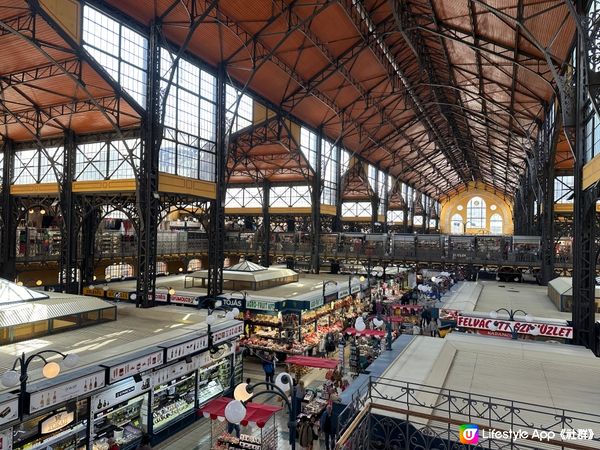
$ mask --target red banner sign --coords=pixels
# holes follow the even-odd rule
[[[573,337],[573,328],[571,327],[544,323],[534,323],[497,319],[473,317],[469,317],[460,315],[457,319],[457,326],[463,328],[468,328],[482,330],[491,330],[499,332],[511,333],[513,329],[520,334],[526,334],[557,338],[570,339]]]

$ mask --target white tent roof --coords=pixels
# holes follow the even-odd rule
[[[0,304],[6,304],[26,302],[28,301],[45,299],[49,297],[45,293],[27,288],[16,284],[5,279],[0,279]]]
[[[267,268],[254,263],[249,261],[243,261],[223,270],[227,271],[250,272],[264,271],[268,270]]]

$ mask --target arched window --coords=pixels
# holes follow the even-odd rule
[[[486,206],[485,201],[481,198],[476,196],[469,201],[467,205],[467,228],[477,228],[481,229],[485,228],[486,216]]]
[[[456,214],[452,216],[451,221],[451,233],[454,234],[462,234],[464,230],[463,229],[463,220],[461,215],[460,214]]]
[[[503,234],[503,220],[502,218],[498,213],[494,214],[490,217],[490,233],[493,234],[499,235]]]

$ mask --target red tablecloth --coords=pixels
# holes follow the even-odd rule
[[[302,366],[309,367],[325,369],[332,369],[336,368],[339,362],[338,360],[329,359],[316,357],[302,356],[293,356],[288,358],[284,361],[288,364],[294,364]]]
[[[251,422],[255,423],[258,427],[262,428],[266,423],[274,414],[282,409],[282,407],[264,404],[247,402],[246,405],[246,417],[241,421],[241,425],[246,426]],[[225,408],[229,402],[233,401],[233,399],[226,397],[221,397],[211,401],[201,408],[200,411],[205,417],[209,417],[213,420],[215,420],[219,417],[225,417]]]

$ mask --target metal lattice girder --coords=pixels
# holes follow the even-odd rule
[[[10,139],[3,140],[2,152],[3,156],[2,201],[0,207],[2,222],[2,231],[0,245],[0,252],[1,276],[12,281],[15,277],[16,246],[14,242],[16,234],[17,222],[15,216],[17,212],[14,198],[10,194],[10,189],[12,177],[13,143]]]
[[[5,113],[0,115],[0,126],[24,123],[31,125],[38,128],[56,119],[78,113],[99,110],[98,106],[107,112],[117,117],[121,113],[119,107],[119,98],[112,96],[98,98],[93,101],[86,99],[78,100],[68,103],[39,107],[34,109],[20,110],[11,109],[6,106],[6,102],[0,103],[0,107]]]
[[[13,87],[32,82],[46,79],[62,75],[66,72],[79,77],[81,73],[81,62],[77,57],[59,61],[58,64],[51,63],[19,71],[0,75],[0,85],[4,88]],[[36,85],[29,85],[34,87]]]
[[[140,155],[140,173],[136,191],[139,223],[138,236],[137,293],[136,306],[146,308],[155,305],[157,237],[160,199],[158,192],[158,174],[160,143],[162,136],[161,116],[160,59],[159,29],[157,24],[153,24],[150,35],[148,57],[147,114],[143,129],[143,139]]]
[[[63,176],[59,186],[59,205],[62,218],[59,272],[59,278],[62,289],[69,293],[78,293],[77,276],[77,256],[79,221],[80,215],[77,210],[76,205],[76,200],[72,190],[72,185],[74,177],[76,158],[76,147],[75,136],[73,132],[69,130],[65,133],[64,140],[64,163]]]
[[[225,233],[225,214],[224,210],[226,195],[225,172],[226,174],[227,153],[230,137],[227,133],[226,124],[226,82],[225,67],[220,65],[217,72],[216,89],[217,112],[216,117],[216,162],[215,166],[216,188],[216,198],[211,203],[209,230],[209,254],[208,285],[207,294],[209,298],[214,298],[223,292],[223,286],[224,249]]]
[[[399,80],[403,89],[408,93],[408,97],[415,108],[414,113],[419,117],[421,122],[428,130],[432,141],[436,142],[439,151],[444,152],[455,171],[461,178],[464,183],[470,180],[460,169],[460,163],[448,149],[436,126],[432,123],[426,108],[423,106],[422,101],[412,87],[412,83],[399,64],[391,61],[388,55],[392,54],[382,38],[376,30],[368,13],[361,4],[352,0],[341,0],[340,3],[344,8],[361,34],[362,39],[369,42],[369,48],[377,58],[382,67],[387,70],[388,77],[392,85],[397,84]],[[373,34],[373,39],[368,38],[369,34]]]
[[[317,89],[311,89],[309,82],[300,76],[298,72],[275,54],[275,49],[279,46],[269,48],[263,44],[260,33],[250,34],[236,22],[217,12],[214,18],[219,20],[223,25],[229,28],[239,36],[247,45],[243,46],[251,53],[253,71],[257,71],[257,66],[267,60],[274,64],[296,82],[302,91],[317,99],[335,113],[346,126],[349,132],[355,131],[368,142],[379,142],[373,132],[368,131],[364,126],[351,115],[347,109],[339,107],[336,103]],[[325,4],[315,9],[312,14],[296,22],[292,16],[287,35],[302,28],[329,5]],[[397,136],[404,137],[414,151],[421,153],[419,146],[413,143],[395,124]],[[446,180],[448,188],[453,184],[442,172],[436,169],[440,178]],[[386,145],[380,146],[392,156],[395,152],[392,148]],[[239,65],[239,61],[234,60],[235,53],[226,62]],[[280,11],[286,11],[296,5],[292,3]]]
[[[456,150],[466,152],[468,148],[461,145],[458,139],[461,135],[469,132],[468,126],[463,123],[460,130],[453,113],[442,105],[451,101],[455,104],[460,98],[449,99],[445,91],[440,90],[438,75],[443,69],[435,66],[432,60],[433,47],[427,46],[422,36],[416,29],[416,22],[410,9],[411,3],[395,0],[388,0],[391,6],[397,26],[409,46],[417,58],[422,73],[425,73],[429,80],[429,87],[437,104],[437,109],[441,117],[446,119],[440,123],[446,129],[451,138]],[[460,170],[463,180],[476,177],[480,178],[478,171],[476,154],[473,150],[467,155],[455,154],[449,149],[449,154],[455,162],[456,170],[461,169],[460,164],[461,157],[469,170],[469,174]],[[444,51],[444,58],[450,74],[452,74],[447,56]],[[451,148],[451,143],[443,142],[445,148]],[[430,13],[436,23],[432,4]],[[406,85],[406,89],[413,89],[412,84]],[[451,82],[451,75],[446,80]]]
[[[277,115],[232,134],[229,141],[227,168],[227,182],[234,176],[246,176],[258,181],[268,178],[276,174],[299,174],[306,180],[310,179],[313,173],[307,160],[286,121],[281,116]],[[252,151],[255,147],[269,144],[278,144],[287,150],[288,154],[253,155]],[[268,168],[259,169],[255,163],[259,162],[268,164]]]

